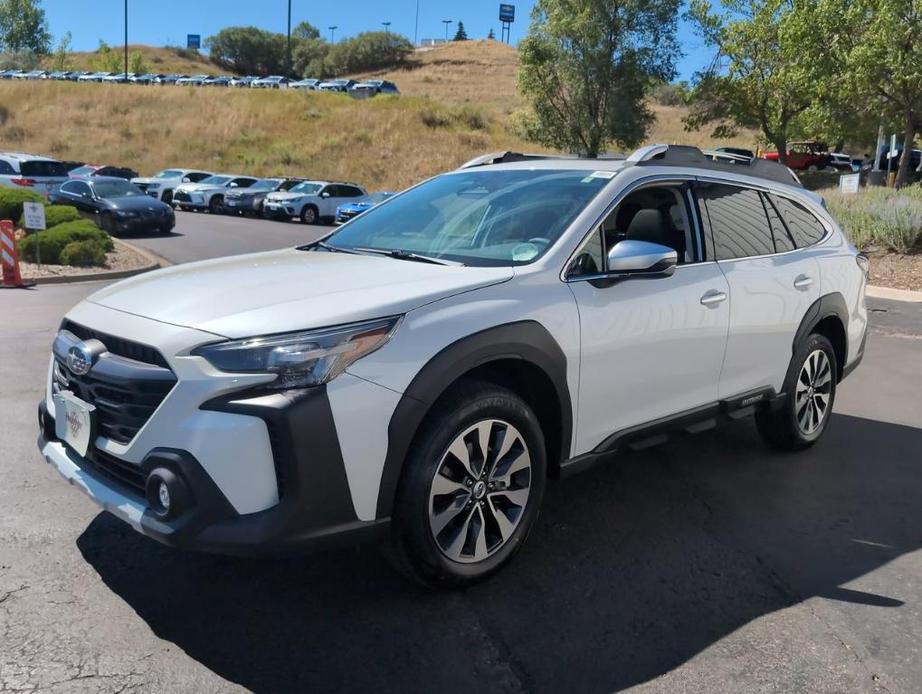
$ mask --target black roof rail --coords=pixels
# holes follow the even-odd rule
[[[794,172],[787,167],[767,159],[730,156],[720,152],[706,152],[694,146],[656,144],[642,147],[631,154],[627,159],[628,165],[643,166],[677,166],[692,167],[726,173],[734,173],[767,179],[786,184],[801,187],[801,183]]]
[[[508,151],[500,151],[479,156],[465,163],[458,167],[460,169],[465,169],[488,165],[536,160],[560,159],[573,158],[561,155],[545,154],[537,154],[523,153]]]

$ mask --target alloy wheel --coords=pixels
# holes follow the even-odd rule
[[[828,414],[831,399],[832,383],[832,365],[826,353],[822,350],[817,349],[812,351],[806,359],[798,376],[795,389],[795,412],[798,426],[803,434],[810,435],[816,432],[820,428]]]
[[[492,555],[507,543],[524,515],[531,488],[531,458],[524,437],[513,425],[503,420],[490,419],[478,422],[457,436],[444,453],[431,484],[428,504],[430,531],[441,553],[450,560],[462,563],[473,563],[481,561]]]

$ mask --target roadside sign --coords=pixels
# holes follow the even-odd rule
[[[855,174],[841,175],[839,181],[840,192],[844,194],[856,194],[859,192],[860,184],[860,174],[856,173]]]
[[[43,203],[28,202],[23,203],[23,212],[25,223],[25,228],[32,230],[42,230],[46,229],[45,209]]]
[[[509,23],[514,22],[515,14],[515,5],[511,4],[501,4],[499,6],[499,21]]]
[[[187,34],[187,48],[192,49],[199,50],[201,47],[201,35],[195,34]]]

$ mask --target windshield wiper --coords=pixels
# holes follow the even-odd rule
[[[333,246],[321,240],[309,243],[295,248],[301,251],[311,250],[315,248],[321,248],[329,252],[336,252],[352,254],[364,254],[357,249],[353,249]]]
[[[372,253],[397,259],[428,263],[447,266],[463,266],[464,263],[419,254],[409,251],[401,249],[383,249],[358,247],[352,250],[365,253]]]

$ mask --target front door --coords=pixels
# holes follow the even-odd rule
[[[716,402],[730,316],[729,286],[717,263],[707,261],[685,185],[644,187],[629,194],[585,243],[567,276],[578,306],[581,329],[580,378],[576,454],[588,452],[600,445],[609,435]],[[635,279],[608,285],[578,278],[604,271],[605,258],[610,247],[622,239],[644,240],[675,248],[680,262],[673,276],[649,280]]]

